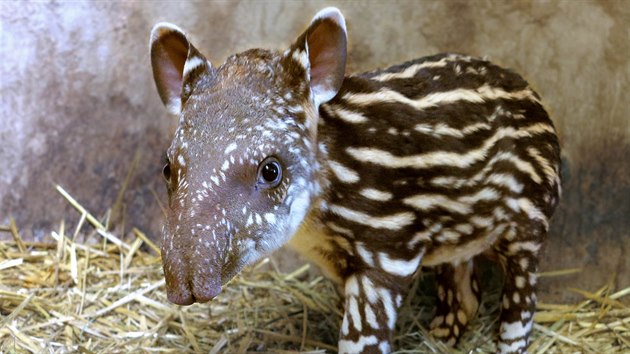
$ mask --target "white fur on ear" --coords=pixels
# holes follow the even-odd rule
[[[165,104],[167,111],[171,114],[176,116],[180,114],[182,110],[182,106],[181,101],[182,100],[173,98],[174,99],[169,99]]]
[[[190,92],[191,78],[196,77],[194,72],[199,68],[210,69],[211,65],[207,59],[191,44],[184,31],[174,24],[164,22],[160,22],[153,27],[150,36],[150,48],[152,65],[154,77],[158,91],[163,102],[170,113],[177,115],[181,113],[183,103],[182,96],[183,91]]]
[[[314,22],[319,19],[331,19],[341,27],[346,35],[347,37],[347,30],[344,16],[338,8],[334,7],[328,7],[321,10],[313,17],[312,22]]]
[[[150,40],[149,44],[150,46],[158,39],[162,36],[170,32],[177,32],[185,35],[185,33],[182,29],[175,25],[171,23],[165,22],[159,22],[153,26],[150,36]]]
[[[202,65],[207,65],[208,61],[202,58],[196,56],[192,56],[187,59],[184,66],[183,71],[183,77],[187,77],[189,73],[193,71],[196,68]]]
[[[328,7],[321,10],[313,17],[311,25],[309,29],[310,33],[309,37],[304,45],[306,50],[305,56],[310,62],[309,68],[310,72],[311,87],[313,94],[313,100],[316,106],[329,101],[334,98],[340,89],[345,71],[347,34],[345,19],[339,9],[334,7]],[[329,33],[325,26],[322,31],[319,23],[324,21],[333,24],[338,30]]]

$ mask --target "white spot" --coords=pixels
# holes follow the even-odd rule
[[[363,276],[362,280],[363,290],[369,303],[374,304],[376,303],[378,299],[378,295],[374,286],[374,285],[371,280],[367,276]]]
[[[360,194],[366,198],[378,201],[387,201],[392,199],[393,197],[392,193],[371,188],[365,188],[360,191]]]
[[[533,220],[537,220],[541,221],[546,229],[548,226],[548,222],[547,218],[544,214],[530,199],[526,198],[521,198],[517,199],[511,198],[506,198],[506,205],[516,212],[523,210],[527,214],[529,218]]]
[[[237,148],[237,144],[233,142],[234,143],[231,143],[225,148],[224,153],[226,155],[233,151]]]
[[[532,322],[528,321],[525,325],[520,321],[516,321],[511,323],[502,322],[500,328],[500,338],[504,340],[514,340],[519,338],[523,338],[531,331]]]
[[[362,328],[362,320],[359,311],[356,297],[352,296],[349,299],[349,305],[347,310],[350,314],[352,319],[353,324],[357,331],[361,332]]]
[[[459,239],[461,235],[458,232],[448,229],[441,232],[437,238],[436,236],[436,241],[443,243],[456,243]]]
[[[387,318],[387,323],[389,328],[392,329],[394,328],[396,320],[396,313],[393,301],[391,295],[390,291],[384,288],[379,288],[378,291],[384,307]]]
[[[360,178],[357,172],[346,167],[339,163],[335,161],[329,161],[329,165],[331,169],[335,175],[341,182],[348,183],[354,183],[359,182]]]
[[[519,264],[522,270],[526,271],[529,265],[529,259],[525,257],[524,257],[519,260]]]
[[[306,51],[296,50],[292,52],[292,58],[298,63],[306,70],[309,70],[310,66],[310,62]]]
[[[354,124],[358,124],[367,122],[369,120],[365,116],[358,112],[355,112],[344,109],[337,106],[328,106],[329,110],[332,114],[331,115],[337,117],[346,122]]]
[[[371,252],[367,250],[362,242],[357,242],[356,245],[357,252],[363,261],[368,265],[373,267],[374,265],[373,256],[372,252]]]
[[[355,297],[359,295],[359,288],[358,281],[356,276],[350,276],[347,280],[345,286],[345,295],[351,297]]]
[[[293,236],[298,227],[302,222],[310,206],[310,194],[306,189],[297,195],[291,204],[290,211],[290,215],[286,230],[288,237]],[[289,188],[288,194],[292,196],[291,189],[293,188]]]
[[[365,304],[365,314],[367,323],[374,329],[379,329],[379,324],[376,318],[376,316],[372,308],[369,304]]]
[[[514,242],[508,245],[508,251],[510,254],[514,254],[519,252],[520,251],[525,250],[531,252],[535,254],[537,253],[541,246],[540,242],[532,241],[522,241],[518,242]]]
[[[247,219],[246,224],[245,226],[248,227],[252,225],[253,223],[253,219],[252,214],[249,214]]]
[[[503,173],[494,173],[487,177],[487,182],[493,184],[505,187],[511,191],[518,194],[522,192],[524,186],[516,180],[514,176]]]
[[[478,216],[474,216],[469,219],[469,220],[475,227],[480,228],[487,228],[493,225],[495,223],[494,222],[493,218],[489,217]]]
[[[414,207],[416,209],[424,211],[428,211],[439,208],[452,212],[460,214],[467,214],[471,213],[472,209],[470,204],[457,200],[452,199],[443,194],[421,194],[403,199],[404,204]]]
[[[184,155],[179,154],[177,158],[178,162],[181,166],[186,166],[186,162],[184,157],[182,156]]]
[[[382,269],[391,274],[400,276],[404,277],[413,274],[418,268],[422,255],[420,254],[413,258],[409,260],[401,259],[391,259],[387,254],[383,252],[379,252],[378,256]]]
[[[349,331],[349,325],[348,314],[346,313],[343,318],[341,328],[341,333],[344,335],[348,335]]]
[[[459,224],[455,225],[454,229],[459,232],[465,235],[471,235],[473,231],[474,230],[472,225],[470,224],[465,223],[463,224]]]
[[[361,336],[357,342],[352,341],[348,340],[339,340],[339,352],[343,354],[354,354],[363,352],[365,347],[369,345],[375,345],[379,340],[373,335],[369,336]]]
[[[170,98],[166,104],[166,109],[167,107],[168,112],[174,115],[179,115],[181,112],[181,100],[178,98]]]
[[[430,242],[431,238],[434,233],[431,229],[415,233],[411,240],[407,243],[409,248],[414,248],[418,242]]]
[[[537,282],[537,275],[534,273],[529,273],[529,283],[531,286],[535,286]]]
[[[516,276],[514,280],[515,282],[515,286],[520,289],[524,288],[526,284],[526,280],[524,276]]]
[[[536,160],[542,169],[549,184],[553,185],[557,177],[558,173],[548,160],[542,156],[539,150],[533,147],[529,147],[527,150],[528,154]]]
[[[264,216],[266,221],[271,224],[274,225],[276,223],[276,219],[275,214],[271,213],[266,213]]]
[[[351,238],[355,237],[354,236],[353,232],[349,229],[340,226],[332,222],[329,222],[325,224],[334,232],[339,234],[348,236]],[[321,208],[323,209],[327,209],[327,207],[325,208]]]

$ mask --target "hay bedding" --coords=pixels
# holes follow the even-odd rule
[[[334,352],[338,329],[342,314],[333,284],[320,277],[308,277],[308,264],[287,275],[274,270],[272,259],[267,259],[245,271],[228,285],[219,297],[208,304],[181,307],[170,304],[166,299],[158,248],[139,230],[133,229],[124,239],[107,229],[107,217],[101,221],[94,217],[59,186],[58,190],[81,214],[80,222],[70,231],[62,221],[58,230],[51,231],[48,243],[23,242],[12,219],[9,226],[0,226],[0,230],[12,234],[13,242],[0,242],[0,353],[233,353],[256,352],[291,353],[301,352],[316,353]],[[539,304],[530,353],[630,353],[630,307],[619,301],[630,293],[630,288],[615,292],[609,285],[593,293],[575,290],[586,299],[577,305]],[[499,288],[485,294],[480,313],[470,325],[458,349],[449,349],[431,339],[424,330],[432,315],[433,293],[421,291],[424,275],[415,282],[413,295],[407,298],[399,319],[394,344],[399,353],[488,353],[494,350],[493,338],[497,325]],[[94,230],[86,235],[78,233],[87,222]]]

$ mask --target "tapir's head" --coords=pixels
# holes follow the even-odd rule
[[[179,304],[208,301],[220,293],[222,285],[232,278],[246,265],[277,249],[291,238],[308,211],[312,200],[320,188],[317,181],[316,140],[319,105],[332,99],[340,89],[344,76],[346,52],[346,31],[344,19],[338,9],[328,8],[319,12],[308,29],[284,53],[255,49],[231,56],[222,66],[215,67],[192,45],[186,35],[174,25],[161,23],[154,27],[151,34],[151,58],[154,77],[160,97],[170,112],[179,117],[179,124],[174,138],[167,152],[167,160],[163,172],[169,195],[169,207],[163,233],[162,256],[169,301]]]

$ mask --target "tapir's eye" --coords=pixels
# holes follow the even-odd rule
[[[267,188],[273,188],[279,185],[282,179],[282,167],[279,161],[274,157],[266,157],[258,167],[258,180],[257,182],[260,187]]]
[[[171,174],[170,163],[167,162],[164,166],[162,172],[165,180],[170,186],[171,178]]]

